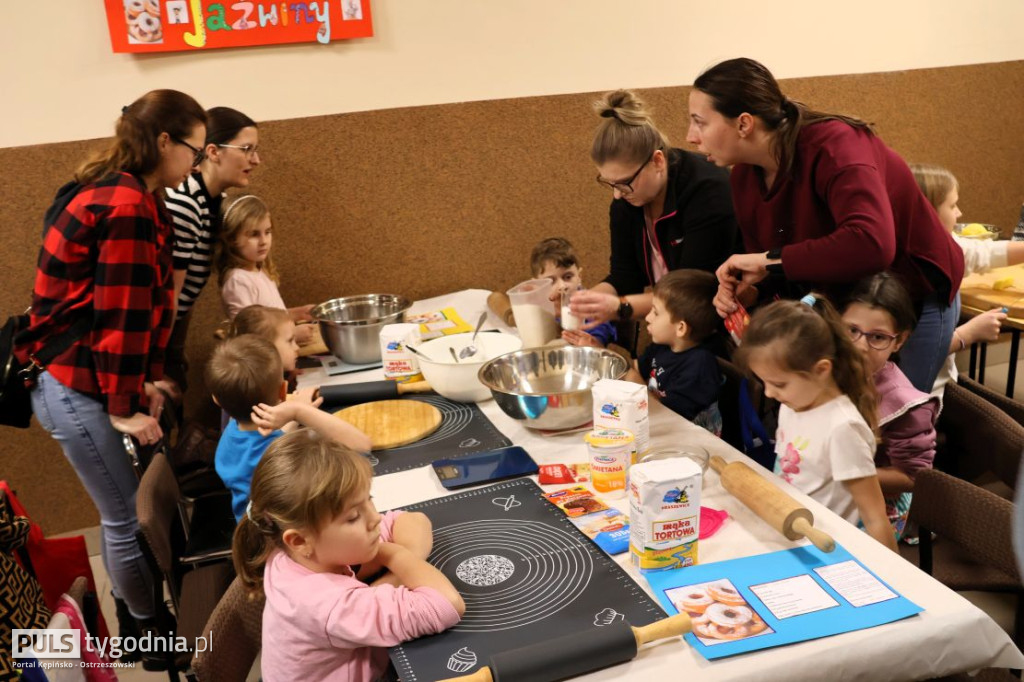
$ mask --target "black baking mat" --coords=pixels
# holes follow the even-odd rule
[[[498,430],[476,405],[455,402],[438,395],[427,394],[401,396],[399,400],[417,400],[431,404],[438,408],[442,416],[441,426],[432,434],[414,443],[405,446],[372,452],[369,458],[374,468],[374,475],[388,474],[429,465],[435,460],[445,458],[457,458],[470,454],[509,446],[513,443]],[[333,413],[345,406],[332,406],[325,403],[321,409]]]
[[[390,657],[403,682],[424,682],[466,675],[487,664],[490,655],[623,620],[638,627],[666,617],[662,609],[626,572],[582,533],[561,510],[542,498],[542,491],[532,480],[523,478],[408,506],[404,510],[424,512],[433,524],[434,546],[428,561],[444,573],[463,596],[467,609],[460,623],[448,631],[391,648]]]

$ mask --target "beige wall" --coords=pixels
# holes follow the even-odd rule
[[[967,10],[961,0],[864,0],[855,4],[800,0],[767,4],[759,0],[702,3],[671,0],[373,0],[375,38],[334,43],[217,50],[138,57],[111,53],[101,0],[58,0],[41,34],[38,2],[6,0],[0,4],[0,73],[5,105],[0,110],[0,148],[108,136],[120,106],[155,86],[188,91],[205,106],[230,105],[261,121],[419,105],[605,90],[623,86],[642,88],[689,84],[705,65],[741,54],[762,60],[781,78],[886,71],[1024,59],[1024,44],[1018,32],[1024,24],[1024,4],[1016,0],[984,1]]]

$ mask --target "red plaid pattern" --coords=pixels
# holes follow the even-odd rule
[[[173,228],[161,199],[149,192],[139,178],[120,172],[81,189],[46,230],[36,272],[30,327],[19,341],[16,355],[24,362],[51,338],[68,329],[80,315],[92,315],[93,329],[46,367],[60,383],[103,401],[110,415],[129,416],[145,405],[143,382],[162,378],[164,350],[170,337],[174,312],[172,272]]]

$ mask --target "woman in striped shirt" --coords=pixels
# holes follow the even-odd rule
[[[208,123],[204,149],[205,157],[199,168],[174,189],[166,188],[166,203],[174,222],[175,239],[174,256],[174,282],[177,301],[177,311],[172,338],[168,348],[167,374],[183,391],[187,384],[187,361],[184,350],[190,321],[190,311],[210,276],[213,245],[217,240],[220,227],[221,203],[225,190],[249,186],[251,172],[260,165],[258,130],[255,122],[243,113],[227,107],[216,107],[207,110]]]

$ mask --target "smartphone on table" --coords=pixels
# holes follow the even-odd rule
[[[453,489],[538,473],[538,466],[522,446],[509,446],[503,448],[450,459],[442,459],[432,462],[432,466],[442,485],[447,489]]]

